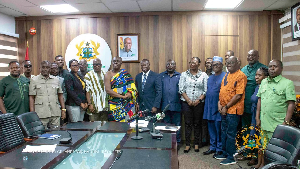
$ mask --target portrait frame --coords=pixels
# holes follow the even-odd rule
[[[299,26],[300,26],[299,22],[297,25],[297,12],[298,8],[300,11],[300,2],[297,3],[291,7],[291,29],[292,37],[292,41],[299,40],[300,40],[300,31]]]
[[[124,34],[117,34],[117,50],[118,56],[122,58],[122,62],[139,62],[139,48],[140,44],[139,39],[140,34],[138,33],[128,33]],[[125,43],[125,39],[127,42],[129,41],[128,38],[130,39],[131,43],[130,49],[128,49],[129,47],[128,43],[126,45]]]

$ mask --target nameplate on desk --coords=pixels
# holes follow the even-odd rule
[[[176,131],[180,129],[180,126],[156,126],[155,129],[157,130],[172,131],[176,132]]]
[[[50,134],[46,133],[47,134],[43,134],[39,136],[39,138],[43,138],[52,140],[60,137],[61,135],[54,134]]]
[[[138,120],[138,127],[140,128],[149,126],[148,125],[149,121],[142,120]],[[136,127],[136,121],[134,121],[130,123],[130,126],[131,128]]]
[[[22,152],[26,153],[24,152],[31,153],[51,153],[55,152],[56,144],[54,145],[41,145],[37,146],[27,145],[26,146],[22,151]]]

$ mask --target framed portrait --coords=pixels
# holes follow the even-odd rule
[[[139,62],[139,34],[133,34],[129,33],[127,34],[117,34],[117,46],[118,56],[121,57],[123,62]]]
[[[291,26],[292,38],[293,42],[295,40],[300,40],[300,2],[297,3],[291,7]]]

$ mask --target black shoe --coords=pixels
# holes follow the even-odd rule
[[[223,154],[223,152],[222,151],[218,151],[214,153],[216,154],[213,155],[213,158],[216,158],[216,156],[219,156]]]
[[[190,151],[191,147],[187,150],[184,150],[184,153],[188,153]]]
[[[209,149],[208,151],[203,152],[203,155],[207,155],[212,154],[217,152],[214,150]]]
[[[194,152],[199,152],[199,148],[194,150],[196,151]]]

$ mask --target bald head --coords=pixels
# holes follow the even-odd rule
[[[93,66],[94,72],[98,73],[101,72],[101,66],[102,68],[101,60],[98,58],[97,58],[93,60]]]
[[[257,50],[253,49],[251,49],[248,53],[247,58],[248,64],[251,66],[258,62],[259,58],[259,54]]]
[[[226,61],[230,56],[234,56],[234,52],[232,50],[228,50],[225,54],[225,63]]]
[[[236,72],[239,68],[240,62],[238,58],[234,56],[231,56],[227,59],[226,64],[227,68],[230,73],[232,73]]]

